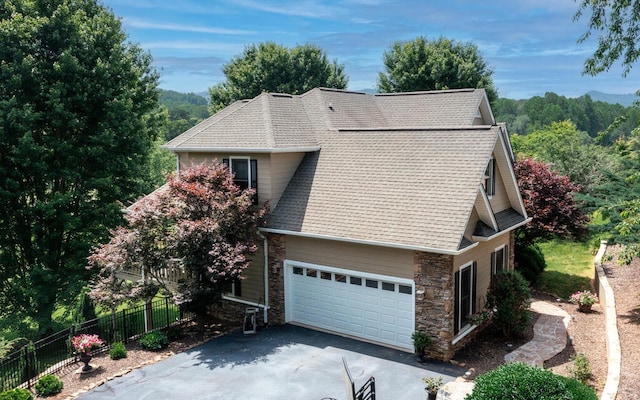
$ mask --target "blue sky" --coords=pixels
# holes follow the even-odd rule
[[[640,88],[637,72],[639,65],[624,79],[618,66],[596,77],[581,75],[584,60],[593,52],[594,43],[577,44],[577,40],[586,29],[586,17],[575,23],[572,18],[579,5],[572,0],[506,0],[484,1],[470,0],[426,1],[342,0],[338,1],[302,0],[102,0],[122,20],[124,29],[131,40],[150,52],[161,75],[160,87],[183,92],[202,92],[225,79],[221,66],[243,51],[245,46],[265,41],[272,41],[289,47],[307,43],[319,45],[333,59],[344,65],[349,79],[348,88],[354,90],[375,88],[378,73],[383,72],[382,55],[393,42],[411,40],[421,35],[433,39],[443,36],[463,42],[471,42],[478,46],[485,60],[493,71],[493,79],[501,97],[520,99],[551,92],[574,98],[591,90],[620,94],[633,93]]]

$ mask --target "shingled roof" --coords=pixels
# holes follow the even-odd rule
[[[377,130],[349,130],[327,131],[320,135],[321,150],[307,154],[266,223],[266,231],[297,233],[303,235],[363,242],[454,253],[460,250],[464,234],[485,169],[499,134],[499,126],[484,126],[453,129]]]
[[[266,152],[289,151],[304,151],[319,148],[317,133],[327,130],[344,129],[444,127],[472,125],[476,116],[485,113],[484,118],[490,125],[494,124],[483,89],[467,89],[396,94],[371,94],[334,89],[317,88],[301,95],[264,93],[251,100],[238,101],[168,142],[164,147],[174,151],[194,151],[203,152],[223,150],[240,150]]]
[[[237,102],[167,143],[165,147],[178,152],[305,152],[305,156],[287,187],[267,219],[263,231],[401,247],[456,254],[471,244],[464,236],[488,162],[497,143],[504,143],[506,132],[503,126],[495,124],[484,89],[473,89],[376,95],[332,89],[318,88],[301,95],[289,95],[264,93],[251,100]]]

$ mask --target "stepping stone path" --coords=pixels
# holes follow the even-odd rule
[[[505,362],[522,362],[542,368],[544,361],[548,360],[564,350],[567,344],[567,328],[571,319],[568,313],[564,310],[554,305],[541,301],[534,301],[531,305],[531,309],[540,315],[534,326],[534,336],[532,340],[512,352],[505,355]]]
[[[522,362],[542,368],[544,361],[548,360],[564,350],[567,344],[567,330],[571,317],[566,311],[555,305],[542,301],[533,301],[530,308],[540,315],[534,326],[534,336],[532,340],[513,351],[505,355],[505,362]],[[441,388],[437,396],[437,400],[461,400],[473,391],[474,383],[461,380],[448,383]]]

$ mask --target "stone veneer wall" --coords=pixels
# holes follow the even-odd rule
[[[427,352],[427,356],[438,359],[448,360],[453,357],[451,342],[453,338],[454,302],[453,256],[415,251],[414,257],[415,304],[416,320],[416,330],[425,332],[432,338],[432,343]]]
[[[220,303],[212,307],[211,312],[212,315],[223,320],[227,321],[234,326],[242,327],[243,325],[245,312],[246,308],[256,308],[246,304],[228,300],[222,300]],[[263,308],[259,306],[259,310],[256,316],[256,321],[259,326],[264,324],[264,315]]]
[[[278,234],[269,233],[267,237],[268,243],[268,259],[269,303],[270,307],[269,312],[269,323],[277,325],[285,323],[285,308],[284,285],[284,271],[283,264],[286,257],[286,236]]]

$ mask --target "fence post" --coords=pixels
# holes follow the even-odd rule
[[[127,328],[126,324],[126,309],[123,309],[122,312],[122,322],[123,338],[123,342],[128,342]]]
[[[169,302],[167,297],[165,297],[165,303],[166,321],[166,326],[167,328],[172,325],[171,324],[169,318]]]

